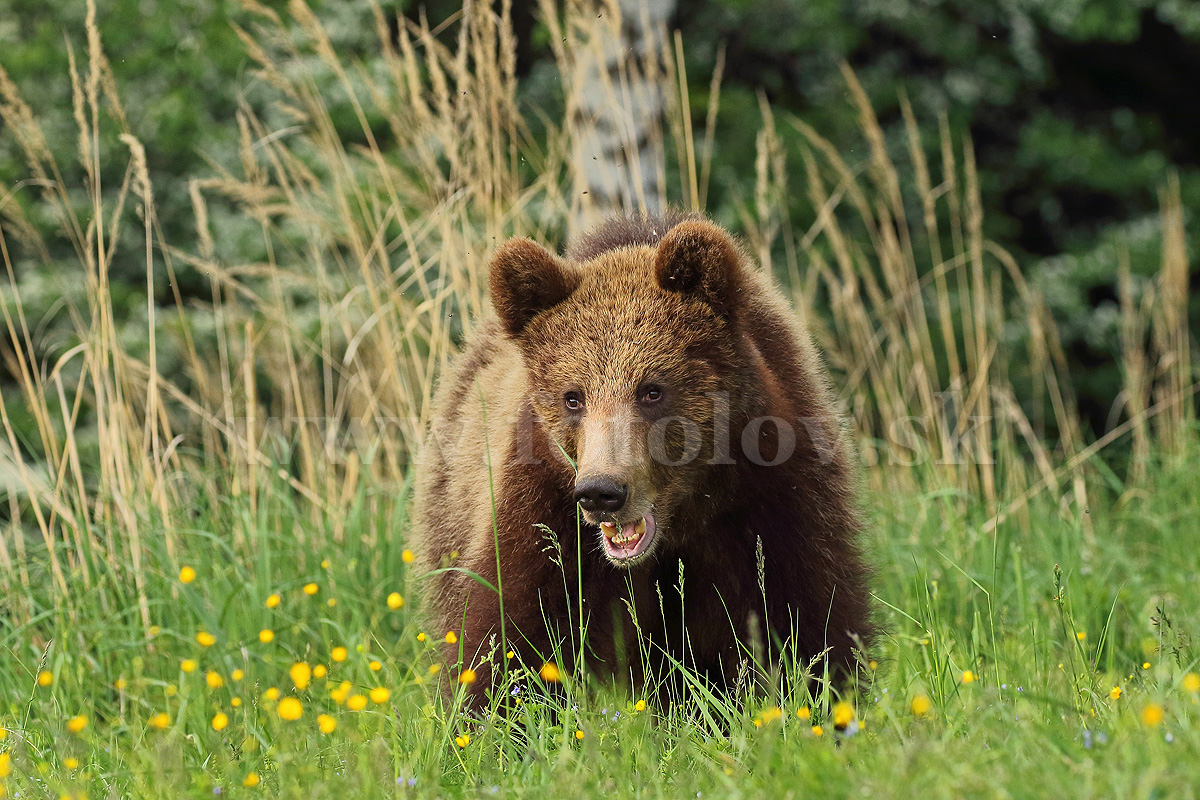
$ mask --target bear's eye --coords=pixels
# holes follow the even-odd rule
[[[642,387],[639,393],[639,402],[646,404],[651,404],[659,402],[663,396],[663,391],[661,387],[657,385],[650,384]]]
[[[578,411],[582,410],[584,403],[582,395],[578,392],[574,391],[569,391],[564,394],[563,402],[566,409],[570,411]]]

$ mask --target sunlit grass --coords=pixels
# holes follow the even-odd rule
[[[180,542],[196,578],[184,584],[161,547],[149,551],[152,628],[143,628],[136,603],[119,606],[108,592],[76,613],[53,609],[52,585],[26,599],[44,613],[3,633],[0,682],[6,791],[12,794],[196,796],[247,791],[285,796],[362,791],[370,795],[511,793],[600,792],[623,795],[785,791],[793,785],[903,797],[909,787],[1007,787],[1019,794],[1027,783],[1070,796],[1080,793],[1064,763],[1088,770],[1096,786],[1136,787],[1139,774],[1163,792],[1200,779],[1200,666],[1191,644],[1200,592],[1177,572],[1197,569],[1196,554],[1164,563],[1175,532],[1200,513],[1187,464],[1154,472],[1163,490],[1133,510],[1105,513],[1095,522],[1106,556],[1088,569],[1075,564],[1071,523],[1046,513],[1042,538],[1015,543],[994,565],[991,546],[969,543],[971,523],[948,513],[907,538],[924,514],[921,497],[884,505],[871,541],[880,567],[879,595],[889,630],[869,676],[853,693],[813,693],[793,684],[790,693],[721,699],[689,694],[665,708],[637,689],[574,685],[572,671],[552,663],[521,666],[497,693],[518,700],[507,715],[463,713],[459,672],[445,670],[412,602],[392,609],[390,594],[414,594],[414,576],[401,558],[402,528],[385,564],[392,580],[381,586],[363,567],[375,555],[357,543],[297,571],[300,538],[281,537],[255,556],[230,561],[206,534],[218,520],[196,518],[197,535]],[[259,513],[297,525],[289,500],[266,501]],[[644,778],[635,784],[620,778],[632,769]],[[277,637],[264,643],[258,631],[270,629]],[[707,718],[730,720],[713,729]]]

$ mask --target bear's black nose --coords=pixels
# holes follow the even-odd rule
[[[620,510],[625,504],[628,494],[626,485],[619,483],[610,476],[602,475],[582,478],[577,482],[574,494],[574,499],[584,510],[592,512],[615,512]]]

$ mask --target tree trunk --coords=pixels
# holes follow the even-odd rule
[[[571,225],[575,232],[620,211],[660,212],[666,203],[663,114],[670,87],[667,51],[667,25],[675,7],[675,0],[605,0],[583,4],[574,20],[575,40],[567,106],[573,145],[572,170],[575,189]]]

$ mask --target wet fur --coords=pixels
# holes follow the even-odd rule
[[[640,677],[642,665],[627,601],[635,611],[642,635],[719,683],[731,682],[746,654],[737,644],[791,642],[803,659],[828,649],[829,664],[844,674],[854,669],[856,648],[872,640],[867,569],[856,544],[860,529],[850,459],[824,371],[796,314],[770,280],[715,225],[677,213],[665,218],[620,218],[575,241],[561,259],[525,239],[502,245],[491,266],[495,317],[482,321],[468,346],[443,376],[435,402],[432,430],[419,467],[414,515],[422,568],[464,567],[496,585],[497,541],[508,639],[523,661],[536,667],[557,648],[573,664],[572,625],[577,629],[578,580],[589,625],[585,660],[593,673]],[[672,411],[700,421],[704,440],[700,457],[688,466],[647,465],[645,479],[664,492],[672,508],[651,561],[625,570],[604,558],[595,528],[585,524],[578,539],[573,470],[560,451],[577,445],[558,402],[563,384],[575,380],[588,385],[589,396],[614,402],[635,389],[650,364],[681,392]],[[457,630],[460,642],[444,647],[447,661],[474,667],[480,678],[472,688],[478,702],[492,679],[483,657],[499,646],[500,604],[496,594],[459,570],[426,579],[425,605],[438,636]],[[813,423],[796,425],[796,453],[779,467],[755,466],[740,449],[745,421],[766,415]],[[707,465],[719,431],[704,392],[730,392],[729,464]],[[539,524],[555,532],[563,565],[556,564]],[[776,442],[770,425],[764,427],[760,452],[770,461]],[[760,539],[765,559],[765,604],[759,587],[756,547]],[[682,564],[684,601],[676,590]]]

